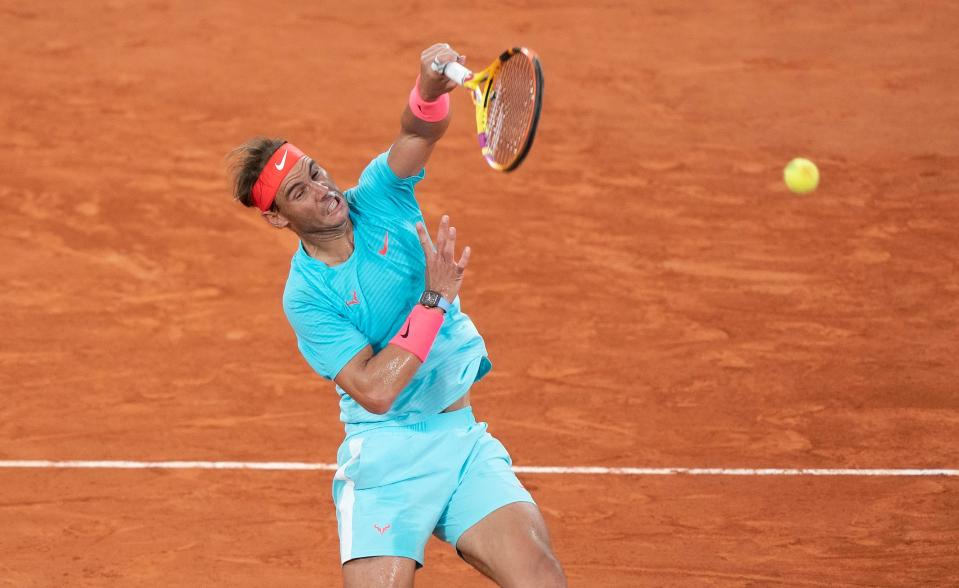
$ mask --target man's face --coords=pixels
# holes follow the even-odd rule
[[[307,156],[300,159],[281,184],[277,193],[276,200],[278,215],[286,219],[293,230],[298,234],[328,232],[344,225],[348,220],[349,207],[343,195],[324,169]]]

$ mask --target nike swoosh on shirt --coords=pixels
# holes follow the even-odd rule
[[[380,255],[386,255],[388,251],[388,232],[385,234],[383,247],[379,252]]]
[[[286,149],[280,162],[276,163],[275,166],[277,170],[277,171],[281,171],[284,169],[286,160],[288,153],[288,149]]]
[[[409,320],[408,322],[407,320],[405,331],[401,334],[400,335],[401,338],[407,338],[409,334],[410,324]]]

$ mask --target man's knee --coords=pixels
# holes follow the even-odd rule
[[[559,561],[551,551],[546,551],[540,555],[536,564],[535,579],[538,579],[536,586],[541,586],[544,588],[566,588],[567,584],[565,576]]]
[[[508,586],[546,588],[566,588],[567,585],[565,575],[558,560],[552,552],[545,549],[532,558],[520,569],[514,570],[515,574],[510,574],[511,578],[503,584]]]

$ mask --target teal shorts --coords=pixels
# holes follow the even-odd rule
[[[412,559],[422,566],[425,546],[431,534],[455,546],[462,534],[494,510],[514,502],[534,502],[511,470],[511,459],[503,445],[488,433],[486,423],[477,423],[470,407],[461,410],[433,415],[423,422],[405,426],[385,424],[372,429],[349,434],[338,450],[337,469],[333,482],[333,496],[337,514],[342,563],[358,558],[378,556],[398,556]]]

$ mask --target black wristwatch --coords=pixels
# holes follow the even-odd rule
[[[430,290],[425,290],[418,303],[429,308],[435,308],[437,307],[441,309],[445,312],[449,312],[451,304],[437,292]]]

